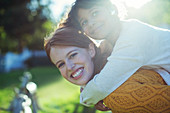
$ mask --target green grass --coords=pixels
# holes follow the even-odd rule
[[[42,109],[42,111],[37,112],[39,113],[82,113],[82,112],[86,107],[83,106],[79,104],[79,86],[74,85],[65,80],[60,74],[58,70],[54,67],[35,67],[37,68],[32,68],[28,70],[32,75],[32,81],[36,83],[38,88],[37,92],[38,102],[40,106]],[[16,70],[18,71],[13,71],[9,73],[1,73],[0,76],[0,107],[5,107],[6,109],[9,105],[14,96],[14,92],[13,91],[14,87],[19,87],[21,82],[19,79],[23,74],[24,70]],[[96,113],[105,113],[107,112],[96,111]],[[0,111],[0,113],[7,113],[9,112],[4,112]],[[89,110],[93,108],[88,108]]]

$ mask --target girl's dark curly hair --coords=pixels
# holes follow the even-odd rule
[[[78,11],[80,8],[85,9],[89,9],[93,7],[94,6],[100,6],[110,8],[111,10],[115,10],[116,13],[118,13],[118,11],[115,5],[110,2],[112,1],[108,0],[76,0],[73,4],[70,11],[69,12],[66,16],[66,19],[63,20],[65,21],[61,21],[59,26],[61,27],[66,26],[71,26],[80,30],[82,30],[80,24],[78,20]]]

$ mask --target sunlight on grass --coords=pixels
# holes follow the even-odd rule
[[[38,111],[38,113],[81,113],[86,109],[90,109],[92,110],[94,108],[87,108],[82,105],[79,103],[80,87],[72,84],[67,81],[60,75],[58,70],[54,67],[35,67],[37,68],[33,68],[29,69],[33,77],[32,76],[32,81],[36,83],[38,87],[37,94],[38,102],[42,110]],[[23,75],[24,70],[17,70],[19,71],[15,71],[8,73],[2,73],[0,77],[0,103],[0,107],[7,108],[12,100],[14,96],[14,92],[13,91],[14,87],[19,87],[21,83],[19,82],[22,82],[18,79]],[[97,111],[94,113],[109,113],[111,112],[107,112]],[[0,113],[8,113],[5,111],[0,111]]]
[[[38,93],[39,103],[44,104],[50,102],[52,100],[58,100],[57,104],[61,103],[58,101],[65,101],[72,97],[75,98],[74,96],[77,95],[75,96],[79,96],[79,86],[74,85],[70,83],[69,83],[62,78],[61,77],[60,81],[54,82],[46,85],[38,89]]]
[[[78,108],[78,109],[76,113],[81,113],[83,109],[83,106],[79,104],[79,100],[80,90],[79,86],[74,85],[70,83],[63,78],[62,77],[59,81],[51,83],[42,87],[38,89],[38,93],[39,103],[43,110],[42,109],[41,113],[51,112],[49,113],[73,113],[75,110],[77,106]],[[111,112],[96,111],[96,113],[109,113]]]
[[[12,99],[13,99],[14,93],[12,88],[7,88],[5,89],[0,89],[0,103],[2,103],[4,104],[0,104],[0,107],[7,108],[9,107],[7,106],[9,106]],[[4,98],[3,99],[3,97],[4,97]],[[4,103],[4,102],[5,102],[6,103]],[[1,113],[1,110],[0,112]]]
[[[70,113],[74,111],[75,105],[77,103],[79,103],[79,94],[80,90],[79,86],[74,85],[68,82],[63,78],[59,78],[61,79],[59,81],[48,84],[38,89],[37,96],[38,94],[38,101],[43,110],[42,113],[49,112],[53,113],[57,112],[65,113],[69,112]]]

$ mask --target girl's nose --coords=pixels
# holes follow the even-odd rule
[[[96,22],[92,20],[90,21],[89,22],[89,27],[92,27],[90,28],[94,27],[95,23]]]

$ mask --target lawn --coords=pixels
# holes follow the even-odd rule
[[[79,87],[68,82],[64,79],[62,77],[59,73],[59,71],[54,67],[35,67],[37,68],[32,68],[28,70],[27,71],[31,72],[32,76],[32,81],[36,83],[38,87],[37,94],[39,106],[43,109],[37,113],[87,113],[84,111],[89,110],[89,112],[95,110],[92,108],[87,108],[79,104]],[[24,70],[16,70],[18,71],[13,71],[9,73],[1,73],[0,76],[0,107],[8,108],[10,102],[14,96],[14,92],[13,91],[14,87],[18,87],[20,86],[20,82],[19,77],[20,79],[23,74]],[[105,113],[107,112],[102,112],[97,110],[97,111],[92,113]],[[6,113],[8,112],[4,112],[0,111],[2,113]]]

